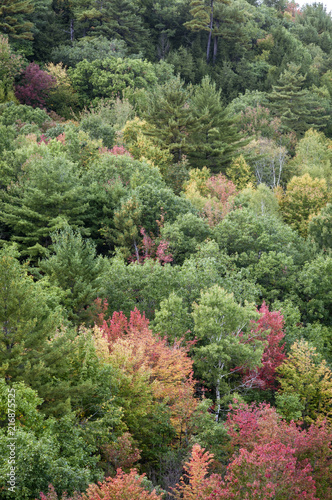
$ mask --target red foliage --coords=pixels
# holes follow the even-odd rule
[[[173,491],[173,495],[175,499],[192,500],[206,500],[211,493],[216,490],[221,482],[220,477],[216,474],[208,478],[207,477],[209,467],[213,459],[213,455],[206,451],[199,444],[195,444],[192,449],[190,461],[185,463],[184,466],[185,474],[181,477],[180,482]]]
[[[115,145],[112,149],[107,149],[106,147],[100,148],[99,147],[99,152],[102,154],[108,153],[117,156],[127,156],[131,158],[133,158],[133,157],[129,151],[127,150],[122,146]]]
[[[318,424],[312,424],[309,429],[303,429],[293,422],[289,424],[278,416],[275,409],[267,404],[263,403],[259,405],[242,405],[238,408],[233,410],[228,416],[226,425],[227,431],[231,439],[230,446],[230,451],[235,453],[233,457],[237,457],[237,450],[245,449],[248,453],[243,455],[243,460],[247,460],[247,456],[254,457],[253,462],[261,460],[263,465],[265,458],[258,459],[258,453],[265,454],[272,442],[284,452],[284,457],[279,460],[284,460],[288,456],[290,470],[295,467],[297,476],[302,478],[302,485],[306,484],[307,479],[312,476],[315,482],[318,497],[331,500],[332,496],[332,488],[330,482],[332,467],[331,461],[332,447],[332,432],[326,423]],[[295,459],[290,460],[290,449]],[[309,489],[307,493],[313,495],[313,489]],[[268,466],[268,458],[264,467]],[[294,495],[291,499],[299,498]],[[289,498],[282,496],[279,498]]]
[[[51,140],[51,139],[47,137],[43,134],[40,137],[40,139],[37,144],[39,145],[43,143],[48,144]]]
[[[55,78],[40,69],[39,65],[35,63],[30,63],[22,74],[22,78],[21,85],[17,85],[15,89],[15,94],[20,103],[32,106],[33,107],[38,107],[42,108],[46,105],[46,101],[49,94],[50,89],[55,86],[56,82]]]
[[[299,468],[293,449],[279,442],[270,442],[262,445],[258,445],[250,452],[244,448],[240,449],[239,455],[237,455],[227,468],[227,473],[225,477],[224,490],[221,495],[217,496],[215,494],[210,496],[209,500],[215,498],[224,498],[240,500],[246,498],[254,500],[268,499],[271,498],[277,500],[298,500],[305,498],[308,500],[319,500],[316,496],[316,491],[315,482],[311,476],[312,470],[311,465],[307,464],[304,468]]]
[[[153,259],[159,261],[161,264],[173,262],[173,258],[172,254],[168,253],[169,242],[161,239],[156,249],[156,239],[153,235],[149,236],[146,232],[144,228],[140,228],[140,233],[143,237],[142,242],[140,246],[140,251],[143,255],[139,255],[139,263],[143,263],[146,259]],[[137,256],[136,255],[128,259],[132,262],[137,262]]]
[[[205,182],[211,197],[206,203],[203,209],[204,214],[207,219],[210,226],[212,227],[216,225],[232,210],[234,205],[233,198],[238,193],[236,186],[232,181],[227,179],[222,173],[211,177]]]
[[[130,311],[130,317],[129,321],[122,311],[113,313],[112,317],[107,320],[104,319],[104,312],[102,312],[98,315],[98,319],[97,323],[108,341],[110,351],[112,345],[117,339],[122,338],[126,335],[137,332],[143,331],[149,328],[149,320],[145,317],[145,313],[141,314],[139,310],[135,307],[134,311]]]
[[[276,376],[276,370],[286,358],[284,351],[285,344],[280,344],[285,335],[283,331],[284,325],[284,320],[280,311],[270,311],[264,301],[258,312],[262,315],[251,330],[252,335],[251,340],[268,340],[262,356],[262,366],[253,370],[247,371],[244,375],[244,382],[247,387],[255,387],[263,389],[277,389]],[[267,338],[265,333],[269,331]]]
[[[155,493],[155,491],[149,492],[141,485],[145,475],[138,475],[137,469],[131,469],[130,473],[126,474],[119,468],[117,471],[117,475],[113,478],[106,478],[105,481],[90,485],[85,493],[81,494],[74,494],[73,497],[69,497],[65,494],[60,498],[63,500],[162,500],[162,496]],[[49,492],[46,496],[42,492],[40,495],[40,500],[58,500],[58,497],[52,485],[49,485]]]

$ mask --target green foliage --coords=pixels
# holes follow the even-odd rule
[[[71,66],[75,66],[80,62],[84,60],[91,62],[95,60],[103,60],[109,57],[122,58],[126,57],[128,51],[126,44],[123,40],[113,39],[110,40],[103,36],[96,36],[92,37],[86,37],[73,41],[72,45],[61,45],[54,47],[51,54],[52,56],[52,60],[57,63],[61,62],[65,65]]]
[[[12,240],[19,242],[22,253],[33,257],[45,254],[46,248],[51,244],[50,233],[62,227],[66,221],[75,229],[82,227],[87,206],[82,200],[84,196],[84,189],[80,182],[75,166],[63,155],[54,156],[46,150],[43,156],[37,155],[31,157],[27,162],[23,173],[16,185],[11,185],[3,196],[1,219],[13,230]]]
[[[270,107],[281,119],[285,131],[294,131],[300,136],[310,128],[322,128],[326,122],[327,118],[324,105],[315,99],[315,92],[303,89],[303,83],[306,78],[299,73],[300,67],[293,63],[287,66],[289,67],[281,75],[277,85],[273,86],[273,90],[269,95]]]
[[[62,302],[70,320],[80,321],[84,312],[84,308],[90,304],[99,294],[100,290],[100,283],[106,270],[106,261],[101,257],[96,257],[96,250],[94,244],[88,240],[84,240],[79,232],[75,232],[70,226],[64,226],[61,230],[51,234],[52,246],[54,254],[39,262],[39,267],[42,272],[46,274],[48,280],[53,286],[60,287],[65,293]]]
[[[45,111],[39,108],[34,109],[30,106],[24,105],[17,105],[13,102],[8,102],[0,106],[0,117],[2,124],[7,126],[11,125],[15,125],[19,120],[24,123],[34,123],[40,127],[46,122],[52,121]]]
[[[201,168],[205,166],[209,168],[215,173],[222,171],[224,166],[228,164],[239,148],[244,145],[242,138],[239,134],[233,121],[228,115],[222,102],[221,91],[216,89],[216,84],[208,77],[204,77],[199,87],[197,86],[191,99],[191,105],[194,116],[199,126],[193,131],[192,140],[197,146],[193,152],[189,154],[189,160],[193,166]]]
[[[187,309],[183,303],[183,299],[181,298],[173,292],[172,292],[167,299],[161,300],[159,310],[156,311],[153,323],[153,331],[167,337],[171,343],[174,339],[180,339],[184,337],[189,333],[188,326],[192,321]]]
[[[46,344],[49,337],[54,332],[60,321],[58,299],[53,291],[41,282],[34,283],[32,277],[28,275],[27,265],[21,266],[13,254],[13,249],[6,249],[1,251],[0,270],[1,288],[1,307],[0,311],[1,325],[1,345],[0,356],[1,376],[5,376],[7,380],[23,380],[27,383],[33,380],[35,374],[39,372],[43,365],[40,354]]]
[[[201,218],[191,213],[188,213],[182,216],[178,216],[176,220],[172,223],[167,221],[161,231],[161,237],[170,243],[169,249],[173,257],[173,262],[176,264],[183,264],[184,260],[195,252],[198,244],[202,242],[211,235],[211,230],[205,221]]]
[[[194,147],[192,135],[193,130],[198,128],[197,121],[189,104],[192,92],[184,87],[184,83],[179,76],[170,80],[163,85],[156,86],[148,96],[148,102],[144,114],[144,118],[147,123],[145,134],[153,138],[161,147],[166,146],[174,157],[174,162],[180,161],[184,155],[187,155]]]
[[[74,88],[78,93],[81,105],[89,106],[91,101],[97,98],[114,98],[117,96],[123,97],[125,91],[128,87],[133,90],[143,88],[150,87],[158,82],[158,78],[153,64],[139,59],[134,59],[110,57],[106,59],[89,61],[85,60],[78,63],[75,68],[71,68],[68,72]]]
[[[263,342],[256,340],[254,346],[244,341],[248,339],[250,321],[259,317],[254,306],[248,304],[241,306],[234,300],[234,296],[217,285],[202,293],[198,304],[194,305],[193,315],[194,321],[194,332],[199,341],[194,350],[194,357],[196,369],[209,386],[215,390],[217,404],[216,421],[219,417],[221,400],[226,402],[232,385],[231,383],[232,373],[235,368],[242,366],[249,368],[259,366],[264,347]]]
[[[332,249],[332,236],[331,238],[332,230],[332,204],[328,203],[325,207],[323,207],[320,213],[310,218],[308,229],[308,239],[313,241],[318,244],[318,246],[324,250]]]
[[[45,491],[50,481],[59,493],[66,489],[70,494],[75,490],[81,490],[86,488],[90,482],[101,478],[100,474],[92,471],[97,462],[97,457],[91,457],[91,453],[96,450],[84,440],[84,431],[77,424],[73,413],[57,421],[53,418],[46,418],[37,408],[43,402],[34,391],[21,382],[7,385],[4,379],[0,379],[0,411],[2,417],[6,417],[8,401],[8,390],[15,391],[15,414],[17,415],[15,435],[15,466],[17,481],[15,491],[15,498],[22,500],[37,496],[41,490]],[[7,482],[6,477],[10,468],[9,459],[9,444],[13,443],[8,426],[4,426],[5,418],[1,418],[2,425],[0,429],[1,441],[1,459],[0,463],[1,477],[0,483],[5,489],[3,498],[12,498],[12,494],[7,488]]]
[[[34,9],[34,3],[30,0],[4,0],[0,8],[0,28],[1,32],[9,36],[10,39],[17,40],[33,40],[32,30],[33,24],[25,18],[27,14],[31,14]]]

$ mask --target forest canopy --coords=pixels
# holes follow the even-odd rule
[[[332,16],[321,2],[303,6],[284,0],[76,0],[2,0],[0,10],[0,497],[6,500],[156,500],[289,499],[332,500],[332,325],[331,321],[332,231]]]

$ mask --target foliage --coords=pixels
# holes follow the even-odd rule
[[[262,305],[258,311],[261,315],[260,319],[256,321],[256,328],[252,328],[251,332],[252,338],[248,342],[256,342],[256,339],[261,340],[267,340],[267,345],[265,346],[261,361],[261,367],[250,371],[245,374],[244,379],[246,386],[253,387],[258,387],[262,389],[276,389],[276,370],[286,358],[284,351],[285,344],[279,345],[285,335],[283,331],[284,325],[283,316],[277,311],[270,312],[264,301]]]
[[[35,107],[45,107],[47,99],[50,93],[51,88],[55,86],[56,79],[46,72],[41,70],[38,64],[30,63],[21,75],[21,84],[15,86],[15,94],[20,103]]]
[[[326,418],[331,419],[331,413],[330,408],[332,396],[332,374],[325,360],[319,362],[319,355],[316,353],[316,349],[308,344],[308,342],[301,341],[295,343],[292,347],[287,359],[277,370],[280,375],[279,379],[282,393],[290,394],[297,393],[303,406],[302,413],[302,420],[307,424]]]
[[[280,196],[279,202],[284,220],[300,233],[303,237],[307,235],[308,225],[311,216],[317,215],[329,200],[329,196],[327,186],[325,179],[312,178],[309,174],[305,174],[300,177],[294,176],[288,184],[285,193]]]

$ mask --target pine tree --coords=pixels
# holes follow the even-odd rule
[[[63,304],[66,308],[70,319],[76,321],[84,316],[84,307],[88,306],[97,296],[100,289],[100,281],[103,275],[105,267],[105,260],[101,257],[97,257],[95,246],[90,240],[84,240],[79,232],[75,232],[70,226],[66,225],[62,230],[56,232],[51,235],[54,253],[49,258],[42,260],[39,264],[40,269],[47,274],[50,283],[63,289],[66,295],[63,300]]]
[[[33,29],[33,23],[25,19],[26,15],[31,14],[34,10],[34,6],[32,0],[2,0],[0,7],[0,32],[7,34],[9,38],[16,39],[33,40],[32,27]]]
[[[191,164],[195,167],[201,168],[205,166],[210,169],[214,174],[224,170],[240,147],[245,144],[237,130],[233,120],[229,118],[227,112],[222,104],[221,91],[216,89],[216,84],[211,81],[209,77],[204,77],[200,85],[196,87],[194,94],[191,100],[192,113],[198,125],[191,137],[192,142],[196,145],[195,149],[189,153],[189,159]]]
[[[74,168],[74,164],[69,161],[62,155],[54,156],[44,151],[44,157],[31,157],[26,163],[24,173],[15,185],[11,185],[3,195],[1,220],[12,230],[12,240],[20,243],[20,248],[25,255],[38,256],[45,254],[45,248],[51,244],[50,233],[63,226],[66,220],[74,229],[83,225],[84,214],[88,205],[81,202],[84,197],[84,189]]]
[[[128,46],[132,49],[132,52],[139,52],[147,43],[148,31],[143,25],[139,10],[136,4],[128,0],[108,0],[101,2],[99,0],[91,2],[90,0],[83,2],[81,0],[75,2],[73,11],[77,20],[83,28],[84,32],[90,36],[97,35],[102,35],[109,39],[115,38],[124,40]]]
[[[0,376],[4,376],[8,380],[24,380],[28,384],[42,368],[41,353],[45,347],[48,339],[54,332],[60,320],[55,307],[52,311],[52,293],[40,282],[34,283],[32,277],[28,275],[28,268],[19,264],[14,251],[5,249],[0,252]]]
[[[198,129],[197,118],[194,117],[189,102],[192,93],[184,88],[184,82],[178,77],[172,79],[162,86],[156,87],[150,97],[148,107],[145,112],[144,117],[147,123],[145,134],[152,137],[161,147],[166,146],[173,156],[175,162],[181,161],[183,155],[186,155],[196,147],[193,142],[192,133]]]
[[[277,85],[273,86],[272,92],[268,95],[270,103],[270,107],[276,115],[280,117],[282,122],[282,126],[285,132],[295,131],[298,135],[302,135],[310,128],[319,129],[326,125],[328,118],[324,109],[319,106],[312,92],[303,88],[305,79],[305,76],[299,74],[300,67],[291,62],[285,71],[281,75]]]

